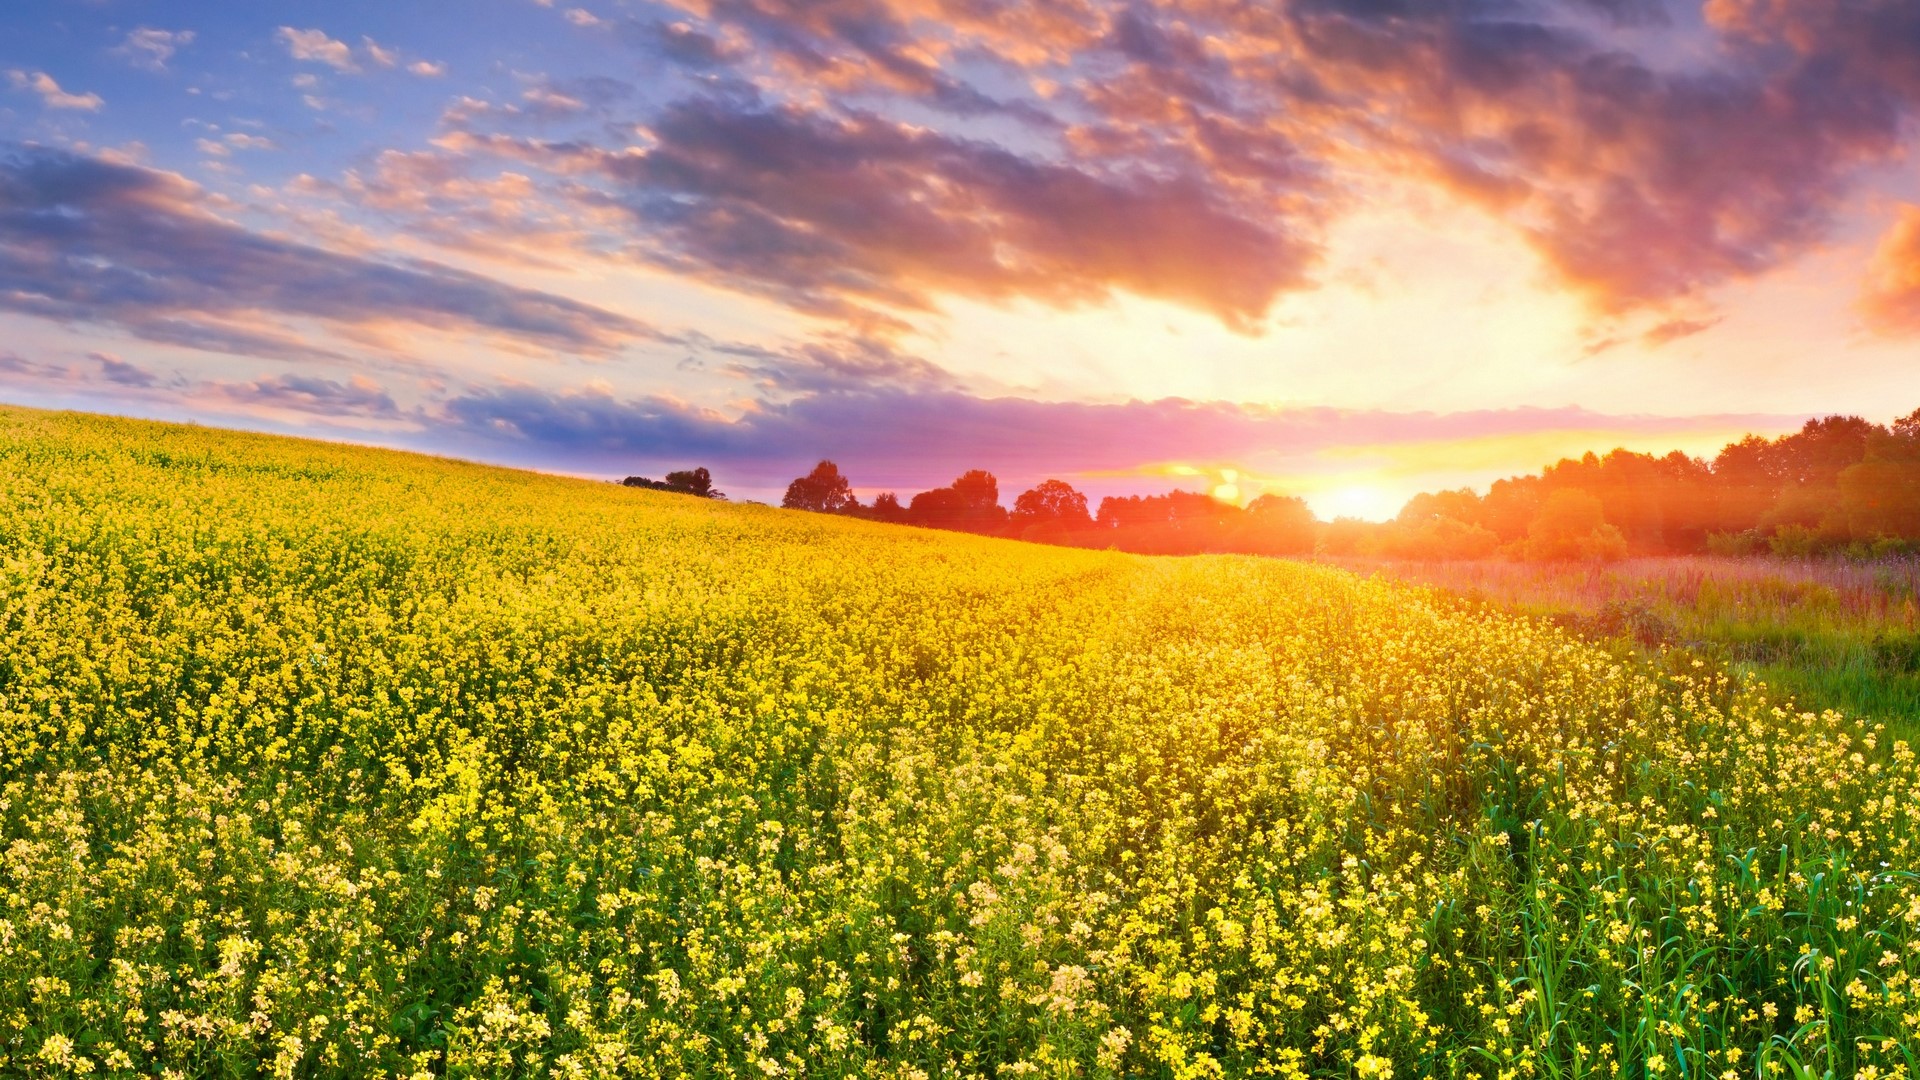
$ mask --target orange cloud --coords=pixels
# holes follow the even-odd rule
[[[1920,206],[1910,204],[1903,207],[1896,222],[1883,237],[1872,260],[1859,306],[1869,325],[1879,333],[1900,336],[1920,333]]]

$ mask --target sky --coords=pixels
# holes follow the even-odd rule
[[[1910,0],[1049,0],[468,0],[424,3],[42,0],[0,6],[0,401],[319,436],[608,479],[704,464],[733,496],[771,500],[818,459],[834,459],[862,495],[930,489],[973,467],[994,471],[1006,496],[1054,476],[1095,495],[1184,489],[1303,495],[1322,516],[1389,517],[1413,492],[1485,483],[1594,448],[1711,454],[1744,432],[1784,433],[1814,414],[1853,413],[1884,422],[1920,406],[1920,5]]]

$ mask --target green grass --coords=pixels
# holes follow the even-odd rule
[[[1376,560],[1333,560],[1343,567],[1438,587],[1457,597],[1552,621],[1594,639],[1629,643],[1644,652],[1679,647],[1764,683],[1778,695],[1814,710],[1830,709],[1885,722],[1908,734],[1920,733],[1920,592],[1920,560],[1902,556],[1862,562],[1765,558],[1681,557],[1595,564],[1488,561],[1419,562]]]

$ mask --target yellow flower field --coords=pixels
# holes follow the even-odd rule
[[[1250,558],[1150,559],[888,527],[383,452],[140,422],[0,410],[0,1075],[844,1077],[1587,1076],[1899,1076],[1920,1073],[1920,770],[1909,747],[1837,715],[1795,714],[1674,653],[1658,665],[1609,654],[1555,630],[1332,569]]]

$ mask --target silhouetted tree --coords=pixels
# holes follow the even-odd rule
[[[907,517],[910,522],[931,527],[976,532],[996,532],[1006,525],[1007,513],[998,503],[997,479],[985,470],[969,470],[948,487],[934,489],[915,495],[909,504]]]
[[[858,506],[849,483],[831,460],[823,460],[806,476],[796,479],[790,483],[781,504],[785,508],[831,513],[845,512]]]
[[[1054,524],[1066,529],[1084,529],[1092,526],[1086,497],[1064,481],[1049,479],[1023,493],[1016,499],[1012,515],[1013,524],[1024,528],[1044,524]]]
[[[883,492],[876,496],[867,514],[875,520],[895,523],[906,521],[906,510],[899,502],[895,492]]]
[[[724,498],[724,494],[713,489],[710,473],[705,467],[698,467],[692,470],[667,472],[665,481],[670,489],[705,498]]]
[[[1902,438],[1920,440],[1920,407],[1903,417],[1897,419],[1892,423],[1891,428],[1893,434]]]
[[[975,469],[968,471],[958,478],[951,486],[964,505],[980,510],[998,507],[998,492],[997,481],[993,474],[984,470]]]

